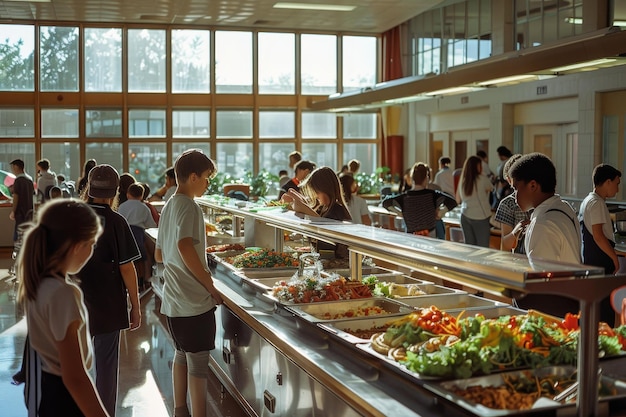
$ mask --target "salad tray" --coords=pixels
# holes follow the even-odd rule
[[[328,332],[331,336],[353,344],[366,344],[370,342],[371,334],[380,332],[384,332],[391,322],[405,316],[401,314],[388,316],[356,318],[352,319],[344,319],[318,323],[319,327]],[[473,311],[472,314],[480,313],[487,318],[495,318],[508,315],[521,315],[526,314],[526,311],[512,307],[494,307]],[[356,334],[364,334],[360,337]],[[365,334],[370,334],[366,338]]]
[[[465,379],[423,383],[424,388],[452,402],[477,416],[488,417],[506,416],[518,414],[522,411],[530,414],[545,415],[549,410],[563,412],[565,408],[570,408],[575,416],[576,399],[566,396],[564,400],[554,401],[555,395],[565,389],[576,380],[576,368],[572,366],[552,366],[534,369],[509,371]],[[506,380],[513,386],[520,388],[523,384],[519,381],[530,381],[539,384],[542,388],[542,398],[525,397],[523,393],[520,395],[504,397],[502,402],[506,403],[510,408],[502,409],[490,407],[471,400],[470,398],[478,398],[493,387],[506,387]],[[601,374],[599,380],[600,384],[598,397],[600,403],[619,399],[626,398],[626,382],[613,377]],[[513,408],[518,400],[526,403],[525,409]],[[466,397],[461,395],[458,390],[466,390],[471,387]],[[504,391],[500,391],[497,396],[502,395]],[[556,389],[553,384],[557,384]]]
[[[302,320],[310,323],[329,322],[347,317],[372,316],[389,317],[389,315],[400,315],[409,314],[413,309],[400,302],[386,298],[380,297],[369,298],[302,304],[283,305],[283,308]]]

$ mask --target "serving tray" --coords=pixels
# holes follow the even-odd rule
[[[300,304],[284,305],[283,308],[289,311],[302,320],[310,323],[329,322],[342,319],[340,318],[328,318],[360,309],[380,308],[387,312],[379,315],[377,317],[388,317],[391,315],[408,314],[414,310],[412,308],[398,301],[381,297],[373,297],[353,300],[345,300],[304,304]]]
[[[473,386],[487,387],[491,386],[496,387],[504,385],[507,377],[516,378],[523,375],[531,375],[540,379],[552,376],[556,378],[575,376],[576,368],[572,366],[551,366],[536,369],[509,371],[465,379],[443,381],[435,383],[429,381],[423,384],[425,388],[469,411],[477,416],[486,417],[508,416],[521,413],[519,409],[502,409],[490,408],[467,399],[454,393],[454,386],[463,389]],[[626,382],[608,375],[601,375],[599,380],[603,388],[609,388],[615,391],[612,395],[599,395],[599,401],[604,402],[626,398]],[[550,398],[543,397],[539,400],[536,400],[531,409],[523,410],[524,413],[543,415],[550,409],[571,408],[574,413],[576,404],[572,400],[557,402]]]

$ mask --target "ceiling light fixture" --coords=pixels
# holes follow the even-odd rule
[[[444,89],[428,92],[424,93],[424,95],[430,96],[455,94],[469,92],[479,90],[482,88],[478,88],[463,86],[458,86],[460,87],[455,87]]]
[[[604,59],[595,60],[574,64],[555,68],[551,68],[550,71],[555,72],[563,72],[578,69],[606,64],[617,61],[617,59],[602,58]]]
[[[509,76],[485,81],[477,83],[478,85],[483,86],[516,82],[528,81],[537,79],[537,75],[527,74],[520,74],[522,75]]]
[[[566,23],[575,24],[579,25],[583,23],[583,18],[577,18],[569,17],[564,19]],[[614,26],[626,26],[626,21],[624,20],[614,20],[613,23]]]
[[[352,5],[321,4],[298,3],[296,2],[278,2],[273,5],[273,8],[286,9],[306,10],[329,11],[352,11],[358,6]]]

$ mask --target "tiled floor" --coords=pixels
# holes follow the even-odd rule
[[[121,348],[119,390],[117,417],[168,417],[172,415],[172,394],[170,365],[173,354],[173,349],[158,312],[158,301],[150,291],[142,297],[143,316],[142,326],[134,332],[124,332],[121,341]],[[0,416],[5,417],[21,417],[26,415],[23,399],[23,386],[14,386],[10,383],[12,375],[19,369],[26,330],[25,320],[17,309],[11,293],[12,287],[6,277],[6,269],[0,269]],[[233,398],[228,394],[223,394],[219,381],[211,374],[209,381],[209,391],[207,409],[210,416],[242,417],[246,415]],[[8,260],[0,258],[0,268],[5,268]]]

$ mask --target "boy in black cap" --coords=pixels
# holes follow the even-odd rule
[[[102,222],[103,232],[96,244],[93,255],[78,275],[89,315],[89,329],[93,337],[96,378],[96,386],[104,405],[111,416],[115,416],[117,396],[119,357],[119,342],[120,330],[129,328],[133,330],[139,327],[141,318],[136,271],[133,262],[141,257],[140,253],[128,223],[122,216],[110,209],[116,200],[120,177],[114,167],[103,163],[94,167],[89,173],[87,191],[89,205],[95,210]],[[130,321],[128,313],[127,295],[130,300]]]

